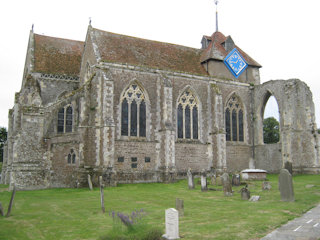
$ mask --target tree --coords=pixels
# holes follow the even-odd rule
[[[4,127],[0,127],[0,162],[3,162],[3,151],[4,143],[6,142],[7,138],[7,129]]]
[[[272,143],[276,143],[279,142],[280,135],[279,132],[279,123],[274,117],[270,117],[263,120],[263,131],[264,143],[268,144]]]

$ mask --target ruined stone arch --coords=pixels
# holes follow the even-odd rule
[[[202,129],[201,125],[202,121],[202,106],[200,98],[195,90],[189,85],[187,85],[180,91],[176,101],[175,115],[176,117],[176,139],[195,140],[201,140],[202,134],[201,129]]]
[[[118,137],[123,139],[135,137],[142,138],[150,139],[150,123],[151,119],[150,114],[150,102],[148,94],[146,90],[140,82],[134,79],[123,89],[120,95],[118,117],[119,122],[118,133],[119,131]]]
[[[247,136],[247,125],[246,108],[240,96],[235,92],[233,92],[228,95],[224,107],[224,118],[226,137],[226,141],[229,142],[246,142]]]

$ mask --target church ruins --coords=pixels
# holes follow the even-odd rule
[[[240,171],[247,168],[258,168],[273,172],[279,172],[286,162],[291,162],[294,172],[319,173],[319,144],[311,90],[305,83],[297,79],[271,81],[261,84],[259,70],[262,66],[235,44],[232,38],[216,31],[210,36],[203,36],[200,49],[132,37],[99,30],[89,25],[85,42],[58,38],[35,34],[32,29],[30,34],[21,89],[15,96],[14,106],[9,112],[8,140],[5,146],[1,183],[15,185],[19,189],[86,186],[88,173],[96,184],[100,175],[106,185],[135,182],[171,182],[185,177],[189,168],[196,173],[214,170],[218,173]],[[280,142],[273,144],[263,144],[263,116],[265,106],[270,96],[274,96],[279,106],[280,124]]]

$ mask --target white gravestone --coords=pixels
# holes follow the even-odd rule
[[[163,238],[171,240],[175,239],[179,239],[179,213],[176,209],[172,208],[165,210],[165,219],[166,233],[161,237],[165,237]]]

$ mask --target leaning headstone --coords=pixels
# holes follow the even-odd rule
[[[280,170],[279,181],[279,188],[281,196],[281,200],[284,201],[294,201],[294,192],[293,187],[292,176],[287,169],[282,169]]]
[[[247,188],[247,186],[243,188],[240,190],[241,195],[241,199],[244,200],[249,200],[250,198],[250,192]]]
[[[9,217],[11,213],[12,206],[13,204],[16,191],[16,187],[14,186],[13,185],[13,190],[10,201],[8,209],[6,216],[7,217]]]
[[[255,202],[260,200],[260,196],[257,195],[253,195],[249,200],[250,201]]]
[[[286,161],[284,167],[284,168],[288,170],[291,175],[292,175],[292,162]]]
[[[241,182],[240,181],[240,174],[234,174],[232,177],[232,186],[240,186]]]
[[[185,216],[184,215],[184,200],[177,198],[176,199],[176,209],[179,213],[179,217]]]
[[[221,176],[223,188],[224,194],[226,196],[232,196],[232,187],[230,179],[228,173],[225,173]]]
[[[207,178],[206,171],[203,169],[201,173],[201,191],[207,191]]]
[[[267,181],[264,181],[262,184],[262,190],[271,190],[271,183]]]
[[[91,178],[91,177],[88,173],[88,181],[89,189],[92,190],[93,190]]]
[[[179,214],[177,210],[173,208],[172,208],[165,210],[165,233],[162,237],[166,239],[170,239],[171,240],[175,239],[179,239]]]
[[[189,189],[194,189],[194,181],[193,176],[191,170],[191,168],[189,168],[187,172],[188,181],[188,185]]]
[[[0,215],[3,216],[4,216],[4,213],[3,208],[1,202],[0,203]]]

